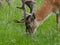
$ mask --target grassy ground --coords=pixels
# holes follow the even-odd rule
[[[60,45],[60,37],[59,34],[60,34],[60,31],[59,30],[56,30],[56,17],[55,14],[52,14],[52,16],[49,17],[48,19],[44,22],[45,23],[38,27],[37,31],[36,31],[35,36],[33,37],[32,36],[28,36],[24,34],[25,33],[25,26],[24,26],[24,23],[21,24],[14,23],[14,21],[13,21],[14,19],[21,19],[23,16],[22,10],[17,9],[16,7],[20,5],[22,3],[19,3],[20,2],[20,0],[14,0],[14,1],[11,1],[11,7],[8,6],[6,2],[3,4],[3,6],[0,8],[0,45]],[[38,9],[39,6],[41,6],[42,2],[43,2],[43,0],[36,0],[36,4],[37,6],[36,6],[35,11]],[[28,9],[28,8],[27,8]],[[28,11],[28,10],[27,11]]]

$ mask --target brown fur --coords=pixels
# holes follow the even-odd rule
[[[43,20],[50,13],[58,9],[59,9],[60,6],[60,0],[54,0],[58,2],[53,2],[51,3],[52,0],[45,0],[44,3],[42,5],[39,10],[35,13],[35,16],[38,21],[40,21]],[[58,4],[57,6],[56,4]],[[55,3],[57,3],[55,4]],[[58,5],[59,5],[59,6]]]

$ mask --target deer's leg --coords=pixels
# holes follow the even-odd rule
[[[58,29],[60,26],[60,13],[58,16]]]
[[[60,24],[60,9],[59,12],[56,16],[56,21],[57,19],[56,23],[57,21],[57,30],[59,30]]]
[[[0,1],[0,6],[1,8],[2,4]]]
[[[6,0],[7,3],[10,7],[10,0]]]
[[[3,0],[0,0],[0,8],[2,6]]]
[[[56,26],[58,31],[60,23],[60,10],[58,9],[53,11],[56,15],[56,20],[57,26]]]
[[[60,26],[60,14],[58,14],[57,17],[57,24],[58,28],[57,26],[58,29]]]
[[[25,2],[25,3],[30,9],[30,13],[33,14],[34,12],[35,2],[29,1]]]

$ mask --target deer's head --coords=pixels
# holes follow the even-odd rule
[[[32,15],[30,15],[26,17],[26,23],[25,21],[26,26],[26,30],[27,34],[32,34],[34,31],[36,27],[35,20],[35,18],[34,14]]]
[[[28,34],[30,34],[34,33],[34,31],[36,27],[35,15],[33,14],[34,15],[29,15],[27,16],[25,21],[23,20],[25,19],[18,20],[20,21],[16,20],[17,23],[25,22],[26,30],[27,35]]]

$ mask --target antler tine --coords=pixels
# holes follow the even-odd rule
[[[23,9],[23,7],[17,7],[15,8],[22,9]]]
[[[24,23],[25,22],[24,19],[20,19],[22,20],[14,20],[14,22],[19,23]]]

